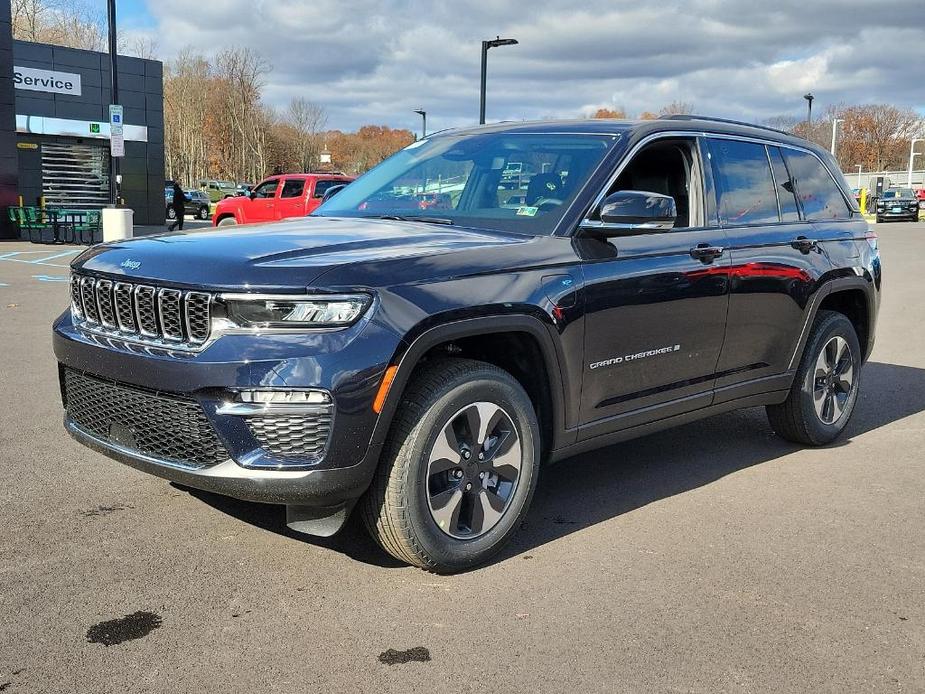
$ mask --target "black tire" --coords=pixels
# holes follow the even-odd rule
[[[166,213],[166,218],[172,220],[176,219],[176,212],[175,210],[172,206],[167,208]]]
[[[198,211],[198,218],[201,220],[208,220],[210,215],[209,207],[205,206],[201,206]]]
[[[521,385],[507,372],[491,364],[465,359],[438,359],[423,365],[414,376],[403,394],[373,482],[362,502],[362,515],[367,529],[384,550],[401,561],[436,573],[452,573],[482,564],[501,549],[520,525],[532,498],[537,481],[540,456],[540,432],[532,403]],[[431,505],[436,497],[431,486],[435,477],[430,463],[438,446],[437,438],[473,408],[486,405],[495,406],[506,416],[505,426],[512,424],[520,449],[520,470],[499,520],[482,534],[471,538],[455,537],[441,529]],[[472,478],[470,468],[481,465],[467,448],[465,461],[461,456],[453,474],[466,475],[453,492],[470,499],[469,510],[483,494],[477,479],[463,490],[462,485]],[[457,511],[460,519],[465,511]]]
[[[227,226],[236,225],[237,223],[234,217],[229,216],[223,218],[219,220],[217,226]]]
[[[851,321],[843,314],[830,311],[819,311],[807,341],[801,361],[788,397],[783,403],[766,407],[768,419],[774,431],[783,438],[796,443],[813,446],[820,446],[831,442],[841,434],[849,421],[855,407],[860,387],[860,376],[862,356],[857,335]],[[829,421],[818,410],[814,393],[824,393],[826,387],[833,388],[831,398],[841,391],[837,383],[825,386],[823,378],[818,378],[817,363],[822,352],[836,337],[844,340],[851,359],[851,384],[840,410],[830,410]]]

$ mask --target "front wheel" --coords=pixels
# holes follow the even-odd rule
[[[782,404],[766,407],[769,421],[776,433],[786,439],[798,443],[815,446],[827,444],[839,436],[846,426],[856,405],[860,383],[860,373],[862,357],[858,339],[853,325],[845,315],[830,311],[820,311],[806,344],[803,356],[788,397]]]
[[[438,573],[456,572],[484,563],[504,546],[525,516],[537,482],[540,449],[539,427],[532,403],[521,385],[506,371],[487,363],[463,359],[438,359],[425,365],[416,374],[403,395],[374,480],[363,501],[363,518],[369,532],[389,554],[404,562]]]
[[[205,220],[209,219],[210,213],[209,208],[205,206],[201,206],[198,211],[198,216],[200,220]]]
[[[223,217],[218,223],[217,226],[227,226],[236,225],[237,223],[234,217]]]
[[[172,220],[176,219],[176,212],[174,208],[172,207],[168,207],[166,211],[166,215],[167,219]]]

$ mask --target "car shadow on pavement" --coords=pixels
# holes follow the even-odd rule
[[[774,435],[762,408],[752,408],[717,416],[580,455],[543,469],[531,509],[511,543],[492,563],[515,557],[552,541],[654,502],[704,486],[736,471],[771,462],[800,448]],[[872,362],[863,367],[861,397],[845,435],[828,447],[834,449],[850,445],[853,438],[925,410],[925,369]],[[316,538],[289,531],[282,507],[250,503],[195,490],[187,491],[220,511],[258,527],[314,545],[341,552],[358,561],[384,567],[403,566],[380,550],[365,532],[355,512],[342,532],[331,538]]]

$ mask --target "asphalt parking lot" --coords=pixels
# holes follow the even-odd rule
[[[925,692],[925,304],[922,299],[925,223],[878,224],[886,280],[876,350],[863,372],[861,399],[846,437],[830,447],[803,451],[773,436],[761,409],[725,415],[572,459],[544,471],[531,513],[509,549],[491,565],[459,576],[439,577],[393,563],[354,525],[329,541],[300,537],[286,531],[282,510],[184,490],[111,461],[76,444],[64,433],[49,325],[66,304],[68,248],[0,242],[0,389],[6,400],[0,418],[0,692],[314,692],[341,691],[564,692],[720,691]],[[106,646],[100,623],[126,616],[141,637]],[[410,662],[392,663],[386,652],[414,649]]]

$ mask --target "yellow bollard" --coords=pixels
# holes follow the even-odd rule
[[[862,214],[866,214],[867,190],[866,188],[861,188],[860,193],[860,201],[859,203]]]

